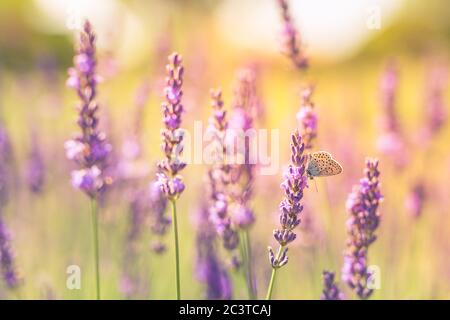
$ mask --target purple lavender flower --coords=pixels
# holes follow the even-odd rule
[[[142,151],[141,143],[140,138],[143,126],[143,118],[145,107],[149,97],[150,91],[150,82],[146,79],[138,88],[135,94],[134,102],[135,108],[133,119],[133,124],[131,129],[132,133],[130,135],[125,141],[123,145],[122,151],[124,157],[130,160],[135,160],[141,155]]]
[[[81,130],[81,134],[70,140],[65,143],[66,154],[69,159],[74,161],[82,168],[72,173],[72,182],[73,186],[83,191],[92,198],[98,197],[107,185],[111,183],[111,178],[104,176],[104,169],[106,165],[106,160],[111,150],[111,145],[107,143],[105,134],[99,131],[98,126],[99,121],[97,115],[99,107],[95,100],[98,78],[96,74],[95,45],[95,37],[90,23],[86,21],[83,29],[80,34],[79,45],[77,52],[74,58],[74,67],[69,69],[69,78],[66,85],[75,89],[81,101],[77,107],[79,113],[77,122]]]
[[[9,173],[11,171],[9,167],[12,157],[12,149],[9,137],[4,127],[0,125],[0,270],[8,288],[13,289],[20,285],[20,279],[14,265],[14,254],[11,247],[10,240],[10,235],[1,212],[9,199],[10,178]]]
[[[136,267],[140,256],[140,241],[143,229],[149,226],[152,233],[156,238],[151,245],[151,249],[158,254],[165,252],[166,247],[161,238],[166,234],[171,222],[170,218],[166,217],[165,213],[168,200],[162,192],[157,182],[153,182],[146,186],[135,186],[130,195],[129,210],[129,227],[126,237],[122,276],[120,282],[120,291],[129,299],[139,297],[145,297],[148,291],[148,283],[142,280],[143,275],[139,268]]]
[[[413,186],[405,202],[405,206],[409,213],[410,213],[412,217],[417,218],[421,216],[426,198],[426,189],[425,185],[423,181],[417,181]]]
[[[396,102],[398,87],[398,71],[396,66],[392,61],[387,67],[382,77],[380,87],[381,101],[384,111],[383,117],[381,125],[383,131],[377,142],[377,149],[381,152],[392,157],[394,163],[398,168],[402,168],[406,164],[408,156],[406,152],[405,141],[398,119],[396,108]]]
[[[297,114],[297,119],[300,126],[300,130],[303,141],[305,145],[305,149],[313,149],[313,143],[317,136],[317,126],[318,118],[317,114],[314,110],[314,104],[311,100],[312,93],[315,87],[309,86],[302,91],[302,103],[299,111]]]
[[[71,183],[74,188],[79,189],[83,191],[91,197],[94,198],[98,191],[102,189],[104,181],[101,175],[102,173],[100,169],[96,166],[92,166],[92,167],[85,169],[76,170],[72,171],[71,176]]]
[[[185,168],[186,163],[182,162],[179,158],[183,150],[183,132],[180,128],[181,122],[181,116],[184,111],[183,105],[181,104],[183,77],[184,69],[182,65],[182,57],[177,53],[173,53],[168,57],[169,63],[166,67],[167,71],[166,86],[164,90],[166,101],[162,104],[163,116],[163,120],[165,127],[161,132],[163,142],[161,147],[164,153],[165,157],[158,165],[161,172],[157,174],[158,181],[163,192],[170,199],[177,199],[183,191],[185,187],[181,177],[178,173]]]
[[[444,102],[444,94],[446,86],[447,70],[441,66],[436,66],[431,69],[427,78],[426,86],[425,115],[426,123],[425,138],[430,138],[440,132],[446,121],[447,117]]]
[[[12,148],[10,140],[8,133],[2,124],[1,126],[0,124],[0,156],[6,160],[10,155],[12,151]]]
[[[380,189],[380,172],[378,168],[378,160],[368,158],[364,172],[365,177],[361,179],[359,184],[354,187],[352,192],[347,199],[346,207],[350,217],[347,221],[347,231],[348,235],[347,246],[344,256],[344,263],[342,271],[342,280],[350,286],[361,299],[366,299],[370,297],[373,291],[368,285],[370,281],[371,274],[367,270],[368,266],[367,262],[368,248],[376,239],[375,233],[380,221],[380,214],[378,210],[379,205],[383,198]]]
[[[150,183],[149,192],[150,214],[151,231],[158,239],[153,242],[152,246],[152,250],[156,253],[160,254],[164,252],[166,248],[165,244],[160,239],[166,234],[169,227],[171,223],[171,219],[165,214],[167,206],[167,199],[165,195],[161,190],[157,182]]]
[[[234,108],[242,109],[247,117],[243,117],[244,123],[248,121],[248,124],[238,125],[237,128],[250,128],[254,119],[262,118],[264,115],[264,107],[257,89],[257,81],[258,79],[256,66],[252,65],[241,69],[237,71],[237,84],[234,89],[233,100],[232,104]],[[234,122],[230,120],[230,125]]]
[[[172,216],[174,231],[175,253],[176,289],[176,295],[178,301],[181,296],[180,281],[179,248],[176,207],[176,201],[184,190],[185,186],[180,175],[178,173],[185,168],[186,164],[179,158],[183,151],[183,144],[184,132],[180,127],[182,118],[181,116],[184,110],[181,100],[183,93],[182,89],[184,69],[182,65],[182,57],[177,53],[173,53],[168,57],[169,63],[166,67],[167,74],[166,81],[166,86],[164,90],[166,101],[162,103],[164,129],[161,131],[162,141],[161,147],[166,158],[159,162],[158,167],[160,172],[157,175],[158,183],[162,191],[170,201],[172,206]]]
[[[343,294],[340,291],[335,282],[335,274],[332,272],[327,271],[323,271],[323,292],[321,298],[321,300],[343,300],[344,298]]]
[[[137,268],[140,253],[139,250],[139,241],[148,216],[150,203],[148,190],[145,188],[137,188],[131,196],[129,211],[129,227],[126,237],[122,276],[120,282],[120,290],[125,297],[129,299],[141,296],[144,297],[148,290],[147,283],[142,279],[139,268]]]
[[[136,284],[133,278],[128,274],[124,273],[121,277],[119,285],[119,290],[126,298],[127,299],[131,299],[136,293]]]
[[[237,227],[241,228],[239,229],[244,229],[249,227],[250,226],[254,223],[255,219],[253,211],[246,206],[238,204],[234,206],[233,211],[233,220]]]
[[[147,161],[142,159],[143,149],[141,138],[143,126],[143,122],[145,107],[147,101],[150,93],[150,82],[146,79],[138,88],[135,94],[134,105],[134,110],[132,122],[127,134],[122,142],[121,153],[115,167],[115,184],[127,184],[131,187],[141,179],[149,175],[151,171]]]
[[[28,160],[26,168],[26,179],[28,186],[31,191],[35,193],[39,193],[42,189],[44,183],[45,175],[45,170],[43,158],[41,151],[35,137],[34,139],[33,137],[31,149]]]
[[[208,172],[208,176],[210,191],[210,198],[209,217],[221,239],[225,248],[229,250],[235,250],[239,243],[239,238],[229,215],[229,192],[230,174],[231,166],[226,163],[224,158],[227,154],[226,135],[228,126],[221,90],[211,90],[211,104],[213,108],[213,113],[209,120],[210,125],[209,130],[214,136],[215,140],[219,146],[217,152],[219,155],[218,160]]]
[[[243,68],[238,71],[236,77],[236,84],[234,88],[232,105],[233,109],[232,117],[229,123],[231,129],[244,130],[244,131],[253,127],[252,110],[256,108],[255,105],[259,102],[259,98],[256,93],[256,76],[254,71],[250,68]],[[235,118],[233,118],[234,114],[236,114]]]
[[[5,128],[0,124],[0,204],[4,204],[7,203],[9,197],[10,177],[9,171],[12,171],[8,167],[11,162],[12,147],[10,141],[9,136]]]
[[[125,254],[124,263],[124,271],[121,276],[119,284],[119,289],[126,299],[147,299],[150,285],[146,277],[146,273],[142,271],[138,268],[140,262],[139,259],[138,252],[127,251]]]
[[[306,168],[307,156],[304,152],[305,146],[301,136],[297,130],[292,136],[291,148],[292,152],[291,160],[292,164],[289,166],[288,171],[285,175],[285,179],[281,186],[285,193],[285,197],[281,202],[279,206],[280,210],[280,228],[273,231],[274,237],[280,245],[277,256],[269,246],[269,259],[273,268],[276,269],[286,264],[288,260],[287,255],[287,245],[296,239],[296,235],[293,231],[295,227],[299,225],[301,221],[299,216],[303,209],[301,202],[304,190],[307,186]]]
[[[380,86],[381,99],[382,105],[384,109],[385,114],[384,123],[384,128],[386,131],[399,132],[399,127],[398,118],[396,112],[396,102],[398,87],[398,70],[396,66],[392,61],[387,66],[382,76]]]
[[[13,289],[20,285],[20,279],[14,265],[14,254],[11,247],[10,242],[10,235],[8,230],[4,222],[2,217],[0,215],[0,264],[1,270],[5,283],[9,289]]]
[[[223,268],[219,259],[215,245],[216,233],[212,224],[208,218],[209,216],[209,209],[204,205],[199,211],[197,215],[197,237],[196,241],[197,245],[197,255],[196,274],[200,281],[206,285],[206,299],[223,299],[228,300],[232,298],[232,294],[231,281],[225,268]]]
[[[130,220],[128,233],[126,238],[131,242],[132,242],[138,239],[144,226],[146,219],[146,215],[148,212],[149,206],[149,202],[148,193],[146,189],[136,189],[131,198],[129,210],[130,214]]]
[[[296,68],[301,69],[306,69],[308,66],[308,61],[304,53],[304,49],[303,49],[300,36],[296,29],[293,21],[290,15],[287,0],[276,0],[281,13],[281,15],[283,22],[283,27],[281,35],[281,49],[282,53],[286,55],[292,62]]]
[[[130,129],[131,133],[127,136],[123,143],[122,148],[122,154],[126,161],[133,161],[137,159],[141,155],[142,151],[141,143],[140,138],[143,125],[142,122],[143,118],[144,108],[149,96],[150,90],[150,83],[146,80],[139,86],[135,94],[134,103],[135,108],[132,125]]]
[[[227,139],[227,143],[243,147],[236,150],[235,159],[241,158],[243,163],[236,163],[230,167],[230,182],[229,195],[231,200],[230,207],[231,216],[234,223],[241,229],[248,229],[254,222],[254,213],[250,206],[253,188],[256,163],[256,159],[251,158],[255,155],[250,154],[251,146],[252,142],[247,134],[248,130],[253,130],[253,123],[252,110],[258,99],[256,95],[255,82],[255,75],[252,69],[246,68],[239,71],[237,77],[237,84],[234,91],[233,110],[229,124],[229,129],[231,129],[231,133]]]

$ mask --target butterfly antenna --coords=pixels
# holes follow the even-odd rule
[[[313,179],[313,180],[315,184],[315,187],[317,193],[318,191],[317,183],[315,179]]]

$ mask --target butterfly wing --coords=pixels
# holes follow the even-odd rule
[[[319,161],[316,160],[318,159],[314,159],[310,157],[307,167],[307,172],[309,177],[312,178],[315,176],[318,176],[320,172],[320,165]]]
[[[342,166],[335,160],[332,157],[328,152],[323,151],[313,152],[315,153],[310,154],[308,166],[308,171],[311,176],[315,177],[319,177],[335,175],[342,173]]]
[[[318,175],[319,177],[324,176],[330,176],[339,174],[342,172],[342,168],[340,164],[336,161],[333,159],[332,159],[328,161],[324,169],[320,170],[319,174]]]

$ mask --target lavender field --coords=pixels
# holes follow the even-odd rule
[[[33,0],[19,1],[0,1],[0,290],[0,299],[315,299],[450,299],[450,193],[449,104],[450,13],[444,0],[379,1],[233,0],[98,0]]]

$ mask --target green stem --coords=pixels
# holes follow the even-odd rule
[[[266,300],[271,300],[274,283],[275,282],[276,272],[278,268],[275,268],[273,267],[270,281],[268,289],[266,296]],[[277,253],[276,258],[278,261],[284,248],[284,246],[280,246]]]
[[[97,300],[101,299],[100,283],[100,279],[99,256],[99,250],[98,227],[98,214],[97,203],[95,199],[91,199],[91,206],[92,222],[94,241],[94,256],[95,262],[96,284],[96,296]]]
[[[180,300],[180,280],[179,259],[179,251],[178,230],[177,222],[176,205],[176,200],[171,200],[172,208],[172,216],[174,231],[175,256],[176,281],[176,294],[177,300]]]
[[[275,280],[275,279],[277,268],[273,268],[272,271],[271,277],[268,290],[266,297],[266,300],[271,300],[272,295],[273,287]]]
[[[256,294],[255,289],[253,283],[253,277],[251,261],[251,248],[249,238],[249,234],[248,230],[244,230],[243,233],[244,246],[245,254],[245,263],[247,270],[247,285],[249,297],[250,300],[255,300],[256,298]]]
[[[239,234],[239,239],[240,237],[239,243],[239,247],[240,255],[242,259],[242,264],[240,268],[239,267],[239,272],[241,273],[246,287],[248,288],[247,283],[247,271],[246,264],[247,262],[246,251],[244,243],[243,235],[243,231],[242,230]]]

